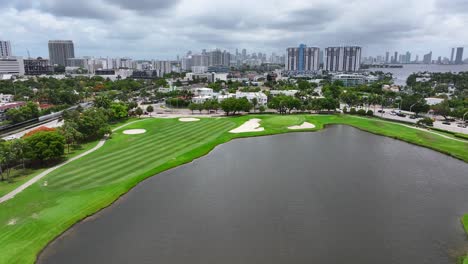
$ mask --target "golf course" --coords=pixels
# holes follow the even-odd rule
[[[345,124],[372,133],[397,139],[434,150],[468,162],[468,142],[447,133],[427,131],[375,118],[358,117],[349,115],[305,115],[250,115],[234,117],[201,118],[195,122],[182,122],[176,118],[150,118],[127,121],[125,125],[120,124],[103,146],[95,151],[55,170],[11,199],[0,205],[0,264],[21,263],[34,263],[37,256],[48,243],[79,221],[110,205],[136,185],[144,180],[161,172],[191,161],[206,154],[218,145],[236,138],[260,136],[302,131],[312,132],[324,129],[329,125]],[[263,130],[254,132],[236,133],[229,132],[253,118],[260,119],[259,123]],[[311,128],[293,131],[287,127],[299,126],[305,122],[312,124]],[[85,145],[83,152],[95,146],[95,142]],[[468,231],[468,217],[464,217],[465,228]]]

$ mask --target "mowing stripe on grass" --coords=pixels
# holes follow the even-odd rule
[[[184,148],[188,147],[191,144],[198,139],[205,133],[206,129],[215,130],[219,130],[219,133],[222,133],[226,124],[220,123],[214,123],[191,132],[190,138],[182,135],[167,141],[169,143],[164,145],[164,147],[156,150],[163,154],[161,155],[154,155],[154,146],[150,145],[146,145],[146,148],[142,149],[128,149],[126,155],[128,156],[137,155],[139,159],[145,162],[171,154],[171,147],[173,152],[180,148],[173,148],[179,144]],[[84,166],[80,167],[79,171],[84,171],[84,173],[78,173],[76,170],[66,174],[73,174],[74,176],[63,175],[59,180],[51,180],[49,185],[51,189],[69,184],[77,179],[78,182],[85,182],[89,180],[95,180],[95,177],[88,177],[96,174],[105,175],[110,169],[110,171],[127,167],[127,166],[131,167],[135,162],[130,159],[123,162],[120,160],[124,156],[117,156],[111,161],[107,160],[94,162],[88,166]],[[94,166],[99,166],[103,162],[105,166],[98,171],[94,170]],[[164,153],[165,149],[169,152]],[[103,180],[107,179],[104,175]],[[54,175],[50,175],[51,178]],[[99,179],[98,182],[102,182]],[[75,184],[71,185],[75,187]]]
[[[164,149],[160,149],[161,152],[157,155],[154,155],[154,150],[148,149],[145,153],[141,152],[138,153],[139,161],[131,161],[121,162],[113,166],[108,166],[97,173],[100,176],[96,178],[93,173],[86,173],[87,175],[95,177],[86,177],[83,173],[81,178],[66,185],[65,188],[73,189],[77,187],[83,188],[84,187],[91,187],[97,185],[115,183],[115,178],[123,179],[127,178],[130,173],[137,170],[139,168],[147,166],[154,167],[154,162],[158,161],[166,156],[172,156],[173,154],[182,150],[189,151],[197,146],[199,144],[195,144],[201,135],[201,133],[198,133],[179,141],[166,146]],[[109,173],[115,169],[118,173]],[[170,157],[163,160],[169,160],[173,157]],[[166,154],[162,151],[169,150]],[[219,130],[219,134],[223,132],[223,130]],[[216,129],[214,126],[212,129]]]

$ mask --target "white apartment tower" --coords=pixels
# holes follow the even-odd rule
[[[360,70],[361,58],[361,47],[353,46],[348,46],[344,47],[329,47],[325,49],[324,70],[331,72],[354,72]]]

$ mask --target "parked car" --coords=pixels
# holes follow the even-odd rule
[[[442,122],[442,124],[447,125],[451,125],[451,123],[447,121],[443,121],[445,122]]]
[[[412,119],[416,119],[417,117],[418,116],[412,115],[408,118]]]
[[[385,113],[385,111],[383,110],[378,110],[378,113]]]
[[[406,117],[406,115],[402,113],[397,113],[396,115],[400,117]]]
[[[463,128],[466,128],[468,126],[465,124],[460,124],[456,126]]]

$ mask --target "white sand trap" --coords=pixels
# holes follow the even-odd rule
[[[316,128],[314,127],[316,126],[312,124],[307,122],[304,122],[304,123],[300,125],[292,126],[288,127],[288,129],[293,130],[310,129]]]
[[[196,118],[179,118],[179,121],[184,122],[191,122],[200,121],[200,119]]]
[[[146,130],[144,129],[129,129],[131,130],[127,130],[123,131],[123,134],[132,135],[138,134],[142,134],[146,132]]]
[[[10,225],[15,225],[17,223],[17,219],[16,218],[12,218],[14,219],[10,219],[7,224],[7,225],[12,226]]]
[[[264,127],[260,127],[260,123],[261,119],[250,119],[240,126],[228,132],[233,133],[238,133],[253,132],[257,132],[264,131]]]
[[[43,186],[48,186],[48,181],[44,181]]]

